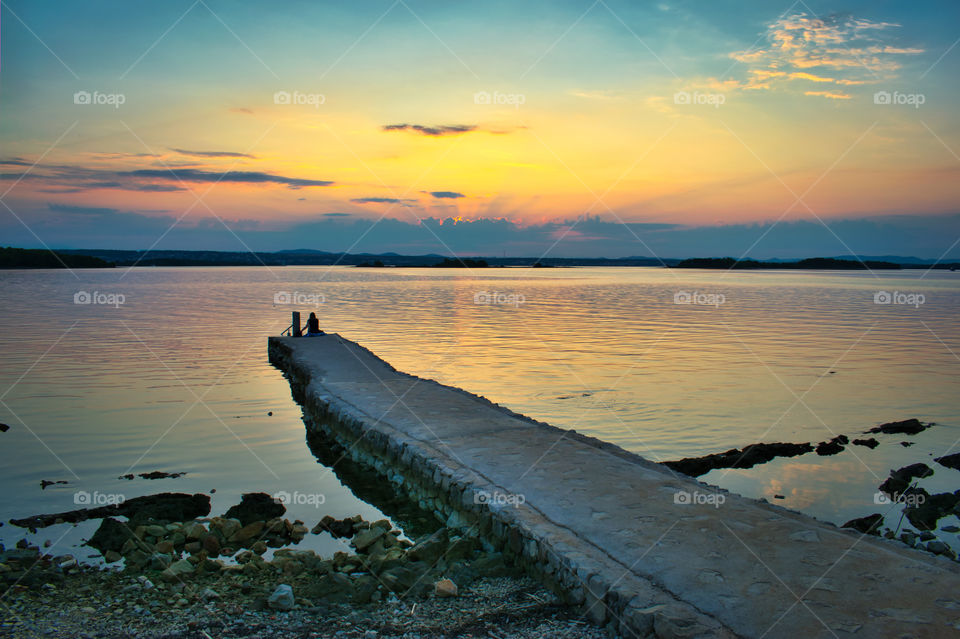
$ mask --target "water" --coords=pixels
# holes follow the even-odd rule
[[[2,435],[2,519],[72,509],[79,490],[101,499],[163,491],[208,492],[213,488],[213,514],[223,513],[244,491],[287,492],[301,500],[288,513],[312,526],[322,515],[382,517],[377,509],[359,499],[308,452],[299,411],[281,374],[266,361],[266,337],[287,328],[290,310],[317,311],[322,327],[364,344],[399,369],[470,390],[532,417],[608,440],[656,461],[713,453],[761,441],[818,442],[842,433],[852,437],[879,423],[913,417],[938,424],[916,437],[880,435],[877,450],[851,446],[837,456],[782,459],[750,470],[715,470],[701,479],[752,497],[761,497],[836,523],[875,512],[888,512],[887,525],[897,526],[898,509],[874,503],[877,487],[892,469],[925,460],[936,472],[919,483],[931,493],[960,488],[960,473],[933,463],[931,457],[955,451],[960,434],[958,399],[960,276],[947,272],[735,272],[621,268],[447,270],[300,267],[292,268],[148,268],[76,271],[2,271],[0,419],[12,428]],[[27,538],[57,542],[53,552],[73,552],[95,523],[55,527]],[[189,473],[178,479],[125,481],[119,475],[157,470]],[[875,304],[877,291],[915,295],[911,304]],[[341,545],[329,538],[310,536],[305,544],[327,554]],[[0,529],[0,539],[9,545],[25,535],[9,523]],[[77,292],[99,293],[98,303],[74,304]],[[70,482],[40,490],[41,479]],[[939,537],[960,548],[955,534],[940,533]],[[940,526],[960,523],[950,516]]]

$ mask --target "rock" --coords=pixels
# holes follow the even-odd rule
[[[362,552],[372,545],[375,542],[383,537],[387,531],[380,527],[376,527],[360,531],[353,538],[350,543],[354,547],[359,551]]]
[[[951,533],[955,533],[960,532],[960,527],[953,525],[947,525],[940,528],[944,532]]]
[[[9,431],[10,426],[4,423],[0,423],[0,432],[5,432]]]
[[[926,548],[928,551],[937,555],[941,555],[953,558],[956,556],[954,552],[950,547],[950,546],[943,542],[938,540],[927,542]]]
[[[793,457],[813,451],[813,446],[809,443],[760,443],[747,446],[741,450],[733,449],[724,452],[696,458],[688,458],[676,461],[662,462],[673,470],[693,477],[697,477],[717,468],[733,468],[746,469],[769,461],[778,457]]]
[[[355,522],[351,519],[338,520],[328,515],[323,517],[319,523],[311,530],[311,534],[318,534],[326,532],[335,538],[351,537],[354,533],[353,526]]]
[[[263,521],[254,521],[242,527],[232,535],[230,537],[228,541],[232,544],[241,546],[253,538],[259,536],[263,530],[265,525]]]
[[[946,467],[958,470],[960,470],[960,453],[956,453],[950,455],[934,458],[934,461]]]
[[[112,518],[105,518],[87,543],[87,544],[104,554],[108,551],[123,552],[126,547],[127,542],[134,544],[137,543],[131,540],[135,538],[133,533],[128,525]]]
[[[184,576],[194,572],[194,565],[184,558],[171,564],[169,567],[162,571],[161,575],[165,580],[170,581],[178,580]]]
[[[878,488],[888,495],[899,497],[904,494],[910,486],[912,478],[925,478],[933,475],[933,471],[930,467],[923,463],[915,463],[890,472],[890,477],[883,482]]]
[[[849,439],[843,435],[839,435],[827,441],[818,444],[815,450],[818,455],[825,456],[835,455],[844,450],[844,445],[849,443]]]
[[[443,555],[447,548],[449,539],[447,528],[441,528],[430,535],[423,538],[408,550],[408,556],[415,561],[424,561],[430,563],[437,561]]]
[[[147,535],[157,538],[161,538],[165,536],[167,532],[163,526],[157,525],[148,525],[144,528]]]
[[[201,542],[197,541],[192,541],[184,544],[184,551],[189,554],[196,554],[200,552],[203,547]]]
[[[883,521],[883,514],[876,513],[871,515],[851,520],[845,523],[842,528],[852,528],[862,533],[879,535],[879,527]]]
[[[864,446],[872,449],[876,448],[879,444],[878,440],[874,438],[866,438],[862,439],[853,439],[852,444],[860,446]]]
[[[227,510],[225,517],[238,519],[243,527],[255,521],[266,521],[283,515],[286,511],[285,506],[266,493],[248,493],[241,496],[241,503],[233,506]]]
[[[202,540],[202,546],[204,550],[206,550],[209,555],[214,556],[218,556],[221,551],[221,545],[218,537],[214,534],[207,534]]]
[[[252,552],[258,555],[262,555],[266,553],[267,549],[267,545],[262,541],[256,541],[251,547]]]
[[[865,431],[865,433],[905,434],[916,435],[933,424],[924,425],[916,418],[883,424]]]
[[[446,597],[454,597],[458,595],[458,588],[456,584],[449,579],[443,579],[435,583],[434,589],[436,596],[443,598]]]
[[[912,525],[920,531],[930,531],[936,529],[938,520],[942,517],[955,513],[960,505],[960,490],[950,493],[941,493],[930,495],[922,489],[911,490],[910,494],[914,496],[913,503],[903,510]]]
[[[157,552],[150,555],[149,560],[151,569],[161,571],[171,566],[173,559],[171,555]]]
[[[202,523],[197,522],[187,525],[184,532],[188,540],[200,540],[207,534],[207,530]]]
[[[155,547],[158,552],[168,554],[172,554],[174,550],[174,542],[166,540],[157,543]]]
[[[295,599],[292,587],[286,584],[280,584],[274,591],[268,599],[267,603],[270,608],[276,610],[290,610],[294,608],[295,604]]]

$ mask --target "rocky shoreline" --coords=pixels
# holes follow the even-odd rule
[[[0,575],[7,592],[0,610],[0,637],[148,637],[152,638],[253,637],[604,637],[606,633],[582,620],[580,615],[476,538],[442,527],[413,541],[386,520],[367,522],[359,516],[339,520],[326,516],[310,530],[303,522],[282,519],[283,506],[262,493],[253,493],[222,516],[173,521],[148,516],[145,508],[126,523],[107,516],[87,544],[98,549],[108,564],[123,569],[86,567],[72,555],[51,555],[22,542],[13,550],[0,549]],[[348,540],[353,552],[337,552],[330,559],[293,547],[308,534],[325,534]],[[168,514],[174,493],[154,496]],[[63,522],[62,518],[50,515],[21,521]],[[196,506],[201,496],[182,495],[180,501]],[[81,520],[90,516],[90,511],[74,515]]]

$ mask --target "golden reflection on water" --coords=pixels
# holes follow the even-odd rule
[[[933,465],[929,457],[944,454],[959,437],[958,396],[960,279],[955,274],[912,271],[879,273],[677,271],[661,269],[488,269],[471,273],[441,269],[301,268],[148,269],[78,272],[79,281],[67,272],[0,272],[6,302],[0,312],[4,358],[0,379],[3,389],[17,383],[4,401],[37,433],[43,444],[20,427],[2,435],[8,454],[1,474],[33,499],[58,493],[33,494],[39,478],[69,477],[68,466],[91,485],[107,482],[136,463],[139,470],[189,470],[198,490],[237,484],[283,485],[284,475],[294,484],[324,484],[303,447],[303,427],[285,381],[266,361],[266,337],[287,327],[292,307],[273,304],[277,292],[309,294],[323,302],[298,309],[318,312],[322,327],[362,343],[399,369],[464,388],[539,419],[606,439],[657,461],[724,451],[760,441],[818,442],[842,433],[852,437],[878,423],[911,417],[940,422],[903,449],[897,437],[883,436],[877,450],[850,446],[836,457],[803,456],[741,471],[714,471],[702,479],[837,522],[873,512],[872,495],[889,470],[924,459],[937,470],[923,485],[955,490],[959,473]],[[127,302],[119,308],[71,303],[79,289],[124,293]],[[920,307],[874,304],[876,290],[922,291],[927,301]],[[675,304],[680,293],[724,296],[720,304]],[[0,420],[17,426],[17,418],[7,413]]]

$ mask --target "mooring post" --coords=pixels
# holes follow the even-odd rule
[[[292,311],[292,326],[291,333],[293,337],[300,337],[302,336],[300,324],[300,311]]]

